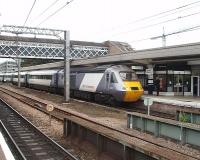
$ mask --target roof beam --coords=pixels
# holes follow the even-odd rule
[[[200,43],[193,43],[191,44],[179,45],[167,47],[158,48],[143,50],[138,51],[130,52],[126,54],[122,54],[114,55],[99,57],[83,59],[72,60],[71,62],[71,66],[78,66],[96,64],[106,64],[121,63],[130,62],[130,61],[138,63],[138,62],[149,63],[154,63],[154,59],[160,58],[161,59],[165,57],[166,58],[170,58],[175,60],[178,56],[180,61],[182,60],[180,59],[186,60],[190,60],[195,59],[200,57]],[[51,66],[55,68],[59,68],[63,67],[63,62],[58,62],[54,64],[48,64],[48,68]],[[38,66],[35,66],[35,68],[44,68],[43,64]],[[163,59],[162,63],[167,62],[170,60],[165,60]],[[192,56],[194,58],[189,58]]]

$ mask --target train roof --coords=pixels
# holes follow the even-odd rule
[[[58,72],[60,70],[39,70],[37,71],[31,71],[26,74],[30,75],[51,75]]]
[[[28,73],[26,72],[20,72],[20,75],[24,75]],[[16,73],[12,73],[12,75],[18,75],[18,72],[14,72]]]
[[[106,69],[111,68],[120,72],[121,71],[125,71],[130,70],[130,71],[132,70],[128,67],[124,65],[101,65],[103,66],[98,66],[94,68],[95,67],[80,67],[82,68],[78,67],[74,68],[75,67],[71,68],[71,72],[105,72]]]
[[[71,72],[103,72],[108,68],[112,66],[113,65],[102,65],[104,66],[90,67],[74,67],[70,68]]]
[[[14,73],[0,73],[0,75],[12,75]]]

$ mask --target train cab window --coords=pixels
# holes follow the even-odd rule
[[[118,83],[118,82],[114,73],[112,71],[111,76],[111,83]]]
[[[138,79],[136,74],[133,72],[120,72],[120,76],[123,81],[133,81]]]

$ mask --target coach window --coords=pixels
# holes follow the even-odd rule
[[[114,73],[112,71],[111,76],[111,83],[118,83]]]
[[[44,74],[43,79],[52,79],[52,76],[50,75],[45,75]]]

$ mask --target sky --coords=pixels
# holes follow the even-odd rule
[[[160,38],[152,40],[151,37],[161,36],[163,33],[163,26],[165,34],[176,32],[181,30],[200,25],[199,18],[200,20],[200,1],[196,0],[153,0],[149,1],[145,0],[125,0],[121,1],[117,0],[74,0],[52,17],[45,21],[44,20],[70,0],[37,0],[30,15],[25,25],[26,26],[59,29],[70,31],[70,39],[73,40],[101,42],[109,40],[120,41],[129,43],[134,48],[138,50],[142,49],[153,48],[162,46],[162,39]],[[18,25],[23,26],[30,10],[34,0],[0,0],[0,25],[6,24],[7,25]],[[187,43],[200,42],[200,29],[198,30],[167,36],[166,39],[166,44],[167,46]],[[195,2],[199,2],[164,14],[155,17],[142,20],[141,19],[180,7]],[[57,1],[51,8],[41,15],[41,13],[51,5],[51,4]],[[138,41],[138,40],[145,39],[147,40]]]

